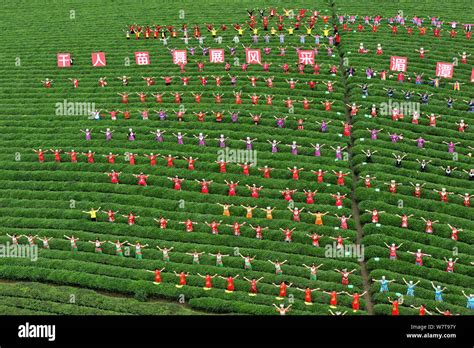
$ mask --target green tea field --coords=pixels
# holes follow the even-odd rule
[[[22,1],[3,4],[0,21],[4,34],[0,52],[0,150],[0,315],[179,315],[234,314],[257,315],[474,315],[474,222],[471,204],[474,198],[474,112],[472,14],[459,2],[432,3],[396,1],[235,1],[172,1]]]

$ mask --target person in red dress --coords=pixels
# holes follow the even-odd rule
[[[350,174],[350,172],[344,173],[341,171],[337,172],[333,170],[334,175],[336,175],[337,179],[337,185],[342,186],[344,186],[344,177]]]
[[[188,163],[188,165],[187,169],[190,170],[194,170],[195,168],[194,164],[196,160],[200,159],[198,158],[193,158],[191,155],[189,158],[185,157],[182,158]]]
[[[119,182],[119,176],[123,173],[121,172],[115,172],[113,169],[112,172],[108,173],[109,172],[104,172],[104,174],[107,174],[111,179],[111,183],[116,184],[120,183]]]
[[[226,166],[228,162],[223,161],[225,160],[221,160],[219,161],[215,161],[219,166],[219,172],[222,173],[226,173]]]
[[[258,292],[257,285],[257,283],[263,279],[265,277],[261,277],[258,279],[252,278],[254,279],[249,279],[245,277],[243,277],[244,279],[250,283],[249,296],[256,296]]]
[[[346,198],[347,194],[341,195],[338,191],[335,195],[333,194],[330,195],[335,199],[335,206],[339,208],[340,206],[342,209],[343,204],[343,200]]]
[[[41,163],[45,162],[44,161],[44,154],[49,151],[47,150],[37,149],[39,150],[32,149],[38,156],[38,161]]]
[[[392,300],[389,296],[388,299],[392,306],[391,312],[392,316],[398,316],[399,314],[399,305],[403,304],[403,298],[399,298],[394,300]]]
[[[356,269],[350,270],[352,271],[347,271],[347,269],[345,268],[341,270],[337,269],[333,269],[337,272],[340,273],[342,277],[341,284],[344,285],[349,285],[349,275],[356,271]]]
[[[175,270],[174,273],[178,278],[179,276],[179,282],[176,286],[177,288],[181,288],[187,284],[187,280],[186,278],[189,274],[182,271],[183,272],[177,273]]]
[[[154,284],[157,285],[161,284],[161,272],[166,269],[164,268],[161,269],[157,268],[153,271],[154,270],[146,270],[146,272],[154,273]]]
[[[160,156],[167,161],[167,166],[169,167],[173,167],[174,165],[173,161],[179,157],[170,156],[172,155],[170,154],[167,156]]]
[[[208,273],[204,276],[199,273],[197,273],[198,276],[205,279],[205,285],[203,289],[206,290],[211,290],[212,288],[212,279],[218,276],[217,274],[216,274],[212,276]]]
[[[275,298],[278,300],[283,300],[287,295],[287,288],[292,286],[292,282],[287,285],[285,281],[283,281],[279,284],[272,283],[274,286],[279,288],[279,295]]]
[[[294,168],[287,167],[287,168],[292,174],[293,181],[294,180],[299,180],[299,172],[304,170],[304,168],[297,168],[297,166],[292,167]]]
[[[149,175],[145,175],[142,171],[141,173],[137,175],[138,174],[133,174],[134,177],[138,178],[138,182],[137,184],[141,186],[147,186],[147,184],[146,180],[148,179]]]
[[[251,191],[251,194],[252,198],[258,198],[259,196],[259,192],[263,187],[264,186],[257,187],[254,183],[252,186],[248,185],[245,186]]]
[[[427,314],[432,315],[432,313],[427,310],[425,306],[421,305],[419,307],[413,306],[415,305],[411,305],[409,306],[415,309],[418,309],[419,311],[419,315],[421,316],[425,316]]]
[[[330,307],[332,308],[336,308],[337,304],[337,295],[345,293],[343,292],[345,291],[338,292],[334,291],[328,292],[330,291],[323,291],[323,293],[330,295]]]
[[[228,192],[228,196],[235,196],[236,194],[236,188],[238,185],[239,181],[238,180],[235,184],[233,181],[227,182],[229,181],[225,180],[224,181],[229,188]]]
[[[154,166],[156,165],[156,161],[157,157],[162,156],[159,154],[154,154],[153,152],[148,155],[149,154],[144,154],[144,156],[148,158],[150,161],[150,166]]]
[[[60,149],[50,149],[49,151],[54,154],[55,158],[55,162],[61,162],[60,152],[61,154],[62,150]]]
[[[108,221],[112,223],[115,222],[115,216],[119,211],[108,210],[106,211],[102,210],[103,213],[107,214],[108,218]],[[125,243],[128,241],[124,242]],[[115,244],[114,242],[113,244]]]
[[[141,216],[135,215],[131,212],[127,215],[121,215],[126,218],[127,218],[128,225],[133,225],[135,224],[135,220]]]
[[[214,180],[206,181],[205,179],[199,180],[195,179],[195,181],[201,185],[201,193],[206,194],[210,193],[209,192],[209,185],[214,182],[212,181]]]
[[[270,178],[270,172],[275,168],[270,168],[266,165],[262,168],[258,168],[259,171],[263,172],[263,177],[266,178]]]
[[[188,219],[187,220],[179,222],[177,223],[182,224],[186,225],[185,226],[185,231],[188,232],[192,232],[195,224],[199,224],[196,222],[191,221],[193,220]]]
[[[354,313],[358,311],[360,308],[360,297],[365,295],[368,292],[366,291],[361,294],[358,294],[356,291],[355,293],[351,295],[350,293],[346,292],[343,293],[345,294],[352,297],[352,309]]]
[[[120,97],[121,95],[121,102],[125,104],[128,104],[128,99],[129,93],[117,93]]]
[[[313,305],[312,300],[312,292],[320,290],[320,288],[318,288],[312,289],[308,287],[304,289],[296,287],[298,288],[295,288],[299,291],[304,292],[305,299],[304,301],[305,305]]]
[[[228,293],[234,293],[232,292],[236,289],[235,288],[234,280],[239,277],[239,274],[238,274],[233,277],[229,275],[228,277],[218,276],[220,278],[226,281],[227,283],[226,289],[225,292]]]
[[[93,152],[90,150],[86,153],[81,153],[87,157],[88,164],[89,163],[94,163],[94,158],[95,152]]]
[[[181,190],[181,186],[182,182],[186,179],[182,178],[183,179],[179,178],[176,174],[176,176],[172,178],[173,177],[167,177],[167,179],[173,182],[174,186],[173,185],[174,190]]]

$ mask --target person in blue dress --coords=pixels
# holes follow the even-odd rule
[[[429,102],[429,97],[433,96],[432,92],[431,94],[430,94],[426,92],[422,93],[421,95],[421,93],[417,93],[420,97],[420,102],[423,104],[428,104]]]
[[[474,309],[474,294],[465,295],[467,294],[462,290],[463,295],[465,296],[467,300],[467,305],[465,306],[469,309]]]
[[[415,287],[420,281],[415,282],[417,283],[412,283],[414,282],[410,280],[408,283],[405,279],[406,278],[402,278],[404,282],[407,286],[407,291],[406,295],[414,297],[414,293]]]
[[[385,276],[382,276],[380,280],[374,279],[372,279],[372,281],[381,283],[380,284],[380,292],[387,292],[389,291],[388,284],[395,281],[395,279],[389,280],[387,280]]]
[[[436,287],[432,281],[431,284],[433,288],[435,291],[435,301],[442,302],[443,302],[443,298],[442,297],[443,291],[444,291],[448,288],[444,287],[442,290],[440,285],[437,286]]]
[[[456,100],[457,99],[454,99],[450,97],[447,99],[445,99],[447,103],[447,107],[449,108],[453,108],[453,105]]]
[[[468,104],[468,111],[470,112],[474,112],[474,99],[470,99],[472,100],[463,100],[464,102]]]

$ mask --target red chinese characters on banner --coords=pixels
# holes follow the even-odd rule
[[[223,63],[225,62],[224,57],[224,49],[209,49],[209,55],[210,63]]]
[[[395,71],[401,71],[405,72],[407,68],[407,57],[395,56],[391,56],[390,61],[390,70]]]
[[[436,76],[446,78],[452,78],[454,69],[454,64],[450,63],[442,62],[437,62],[436,69]]]
[[[299,50],[298,55],[299,60],[299,64],[310,65],[314,65],[315,59],[315,54],[314,50]]]
[[[91,55],[92,62],[92,66],[97,67],[107,66],[106,65],[105,52],[93,52]]]
[[[72,66],[71,65],[70,54],[68,53],[58,53],[57,56],[57,66],[61,68],[68,67]]]
[[[245,52],[246,54],[246,60],[247,64],[261,64],[261,50],[259,49],[254,49],[246,48]]]
[[[178,50],[174,49],[172,53],[173,63],[176,64],[181,64],[186,65],[187,63],[187,51],[185,50]]]
[[[471,77],[470,82],[473,83],[474,83],[474,68],[473,68],[471,73]]]
[[[150,65],[150,60],[149,53],[147,52],[135,52],[135,61],[137,65]]]

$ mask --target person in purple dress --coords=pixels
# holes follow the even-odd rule
[[[128,136],[128,140],[131,141],[135,141],[136,137],[135,138],[135,134],[132,128],[129,128]]]
[[[80,131],[85,134],[85,140],[90,142],[91,138],[92,129],[87,129],[83,130],[81,129]]]
[[[203,133],[199,133],[199,135],[194,135],[194,137],[198,139],[198,145],[201,146],[205,146],[206,144],[205,139],[209,136],[207,135],[203,135]]]
[[[209,52],[209,48],[207,47],[198,46],[202,49],[202,54],[203,56],[207,56]]]
[[[227,46],[230,52],[230,55],[233,56],[234,56],[236,52],[236,48],[234,47]]]
[[[160,109],[159,111],[155,110],[153,110],[155,113],[159,114],[159,119],[162,121],[166,120],[167,115],[165,110]]]
[[[273,141],[267,140],[267,142],[269,142],[271,144],[272,148],[272,153],[277,153],[278,151],[278,144],[282,143],[280,142],[282,141],[271,140]]]
[[[338,146],[335,148],[331,146],[330,146],[335,152],[336,161],[337,160],[342,160],[342,152],[348,147],[346,146],[341,148],[341,146]]]
[[[250,137],[246,137],[246,139],[242,139],[239,141],[245,142],[246,146],[246,150],[252,150],[253,148],[253,142],[257,140],[258,138],[251,139]]]
[[[193,56],[195,55],[195,48],[193,47],[189,47],[188,49],[189,53]]]
[[[448,145],[448,152],[450,153],[454,153],[455,151],[455,146],[461,144],[458,142],[455,143],[451,141],[450,142],[446,142],[444,141],[441,143]]]
[[[231,120],[233,123],[237,123],[238,119],[238,116],[240,112],[230,111],[228,111],[231,116]]]
[[[287,144],[285,145],[291,148],[291,151],[292,155],[297,155],[298,153],[298,144],[297,146],[296,141],[293,141],[292,144]]]
[[[111,130],[109,129],[111,128],[106,128],[106,131],[100,131],[100,132],[105,134],[106,141],[108,141],[112,140],[112,133],[115,131]]]
[[[314,156],[320,157],[321,155],[321,148],[326,145],[324,144],[320,144],[318,143],[315,145],[311,143],[310,145],[315,149]]]
[[[393,133],[393,134],[388,132],[387,133],[389,136],[392,143],[397,143],[399,141],[403,140],[403,134],[397,135],[399,134]]]
[[[365,128],[370,132],[371,136],[371,140],[377,140],[377,136],[379,132],[383,130],[383,128],[381,129],[373,129]]]
[[[374,70],[370,67],[368,67],[365,72],[366,72],[366,75],[367,79],[371,79],[374,75]]]
[[[429,143],[430,142],[421,137],[418,138],[413,140],[414,141],[417,143],[417,147],[421,149],[424,148],[425,143]]]
[[[214,139],[218,141],[218,146],[222,148],[225,148],[226,146],[225,141],[229,139],[226,137],[222,134],[221,134],[219,138],[216,138]]]
[[[316,123],[320,125],[320,131],[324,133],[325,132],[327,131],[327,125],[333,121],[327,121],[327,122],[323,120],[321,122],[315,121]]]
[[[237,76],[228,74],[228,75],[230,79],[231,86],[236,87],[237,81]]]
[[[183,145],[184,143],[184,136],[188,135],[186,134],[188,133],[183,134],[180,132],[176,133],[178,134],[172,133],[177,139],[177,142],[179,145]]]
[[[167,131],[162,131],[159,129],[157,129],[156,132],[150,131],[150,133],[155,135],[155,140],[159,142],[163,142],[164,141],[163,134]]]
[[[282,117],[278,117],[274,116],[274,117],[276,121],[276,126],[279,128],[284,128],[285,126],[285,122],[288,117],[289,116]]]

